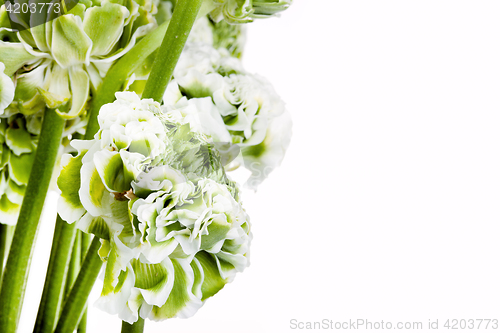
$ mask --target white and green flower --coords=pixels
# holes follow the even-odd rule
[[[188,43],[174,72],[174,80],[170,83],[164,96],[164,104],[175,105],[175,112],[171,111],[173,117],[177,113],[176,119],[190,124],[213,138],[216,142],[227,142],[237,145],[241,148],[243,161],[239,162],[253,173],[245,186],[255,189],[283,159],[291,137],[291,121],[285,109],[283,101],[279,97],[270,83],[263,77],[247,73],[243,68],[239,59],[230,56],[226,50],[222,49],[217,50],[209,45],[201,43]],[[191,106],[195,103],[204,104],[212,104],[204,107],[208,112],[201,114],[192,111],[196,109],[186,107],[188,100]],[[238,161],[235,161],[226,168],[232,170],[238,167]]]
[[[92,141],[73,141],[79,152],[77,156],[66,155],[58,184],[62,192],[58,212],[68,222],[76,222],[79,229],[102,238],[101,256],[106,262],[103,291],[97,305],[105,311],[119,315],[121,319],[133,323],[140,317],[155,320],[192,316],[208,297],[212,296],[248,265],[248,249],[251,238],[248,217],[241,205],[238,187],[226,177],[218,152],[209,137],[197,131],[187,123],[176,122],[173,115],[176,106],[162,107],[151,100],[140,100],[135,93],[116,93],[117,101],[102,107],[99,116],[100,130]],[[184,107],[194,109],[199,108],[198,113],[205,113],[204,104],[187,101]]]
[[[5,117],[19,112],[29,116],[35,114],[47,107],[57,109],[64,118],[72,118],[82,115],[89,99],[91,91],[95,92],[110,66],[119,58],[135,45],[138,39],[156,26],[152,13],[156,10],[152,3],[147,1],[140,5],[134,1],[129,1],[122,4],[105,0],[95,3],[84,1],[77,4],[70,12],[44,24],[9,35],[8,41],[0,41],[0,60],[6,65],[6,74],[15,79],[16,85],[14,101],[6,110]],[[9,26],[0,28],[4,31],[9,31]],[[1,10],[5,11],[4,5]]]

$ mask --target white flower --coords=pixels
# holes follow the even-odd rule
[[[60,216],[69,222],[76,221],[79,229],[103,238],[100,254],[106,261],[103,290],[97,304],[103,310],[115,314],[127,322],[135,322],[139,316],[156,320],[192,316],[205,300],[216,293],[248,265],[248,251],[251,238],[248,217],[241,205],[238,188],[226,176],[218,153],[209,137],[195,130],[189,123],[175,121],[186,117],[180,114],[203,115],[215,107],[210,101],[181,99],[176,105],[162,107],[151,100],[140,100],[135,93],[117,93],[115,102],[102,107],[99,116],[100,130],[92,141],[73,141],[80,154],[75,157],[67,156],[58,183],[62,193],[58,208]]]
[[[169,85],[163,99],[165,104],[175,106],[175,109],[167,108],[167,115],[188,124],[210,136],[217,142],[223,142],[239,146],[243,156],[232,162],[233,158],[228,159],[227,170],[236,170],[241,163],[253,173],[246,183],[247,186],[255,189],[283,159],[291,137],[291,117],[281,117],[285,112],[284,104],[272,86],[265,78],[245,72],[239,60],[230,56],[225,49],[216,50],[208,45],[199,43],[188,43],[174,72],[174,79]],[[202,108],[189,108],[185,106],[204,104]],[[204,114],[195,111],[199,109],[208,110]],[[224,156],[233,156],[235,149],[229,154]]]

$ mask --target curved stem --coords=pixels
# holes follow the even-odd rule
[[[162,43],[154,61],[151,71],[141,98],[152,98],[159,103],[163,100],[163,95],[172,76],[176,65],[184,47],[192,27],[200,10],[203,0],[179,0],[176,5],[166,33]]]
[[[105,77],[92,103],[85,137],[86,141],[92,139],[99,129],[97,118],[100,108],[105,104],[115,101],[115,92],[123,90],[123,86],[125,82],[137,68],[141,64],[159,47],[167,29],[169,22],[165,22],[153,31],[140,40],[137,44],[110,68]]]
[[[55,233],[52,245],[51,255],[40,306],[37,317],[34,332],[43,332],[52,333],[58,318],[64,296],[64,286],[66,283],[71,252],[75,238],[76,230],[75,224],[69,224],[62,220],[59,214],[57,217]]]
[[[76,329],[78,324],[84,313],[88,297],[97,278],[103,263],[97,253],[101,244],[98,237],[94,237],[88,251],[78,276],[67,298],[55,331],[55,333],[63,333],[72,332]]]
[[[19,215],[2,281],[2,287],[0,293],[0,326],[3,333],[13,333],[16,329],[24,297],[29,269],[41,213],[55,164],[65,122],[54,110],[48,108],[45,112],[38,144],[38,148],[35,153],[34,162]]]
[[[139,317],[138,321],[137,321],[131,325],[124,321],[122,321],[122,326],[121,333],[142,333],[144,329],[144,327],[145,321],[139,315]]]

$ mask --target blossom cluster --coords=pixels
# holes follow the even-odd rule
[[[227,178],[218,152],[209,137],[195,130],[187,123],[178,122],[170,116],[166,107],[147,99],[141,100],[135,93],[117,93],[117,101],[102,107],[99,116],[100,130],[93,140],[71,142],[79,151],[77,156],[66,155],[58,184],[62,192],[59,210],[61,217],[70,223],[75,221],[80,229],[100,237],[103,242],[100,253],[106,264],[102,295],[97,304],[101,308],[129,322],[135,322],[139,316],[156,320],[193,315],[205,299],[215,294],[240,271],[248,265],[248,248],[251,237],[248,216],[242,207],[237,186]],[[204,105],[188,100],[187,105],[205,113]]]
[[[205,43],[188,43],[174,72],[174,78],[167,88],[164,98],[165,105],[177,105],[177,110],[171,112],[191,123],[196,123],[200,130],[209,135],[217,142],[228,142],[241,148],[242,161],[236,161],[226,169],[234,171],[241,163],[252,173],[245,185],[254,190],[282,161],[291,139],[291,119],[282,101],[270,83],[263,77],[251,74],[245,71],[240,60],[230,55],[226,49],[217,49]],[[187,100],[211,104],[208,108],[210,112],[199,114],[184,106]]]
[[[2,150],[3,162],[1,166],[2,179],[0,187],[0,223],[15,225],[31,168],[45,108],[55,108],[66,120],[62,151],[72,150],[68,144],[71,139],[81,137],[84,132],[87,121],[87,111],[92,99],[110,67],[148,33],[171,17],[173,5],[168,1],[130,1],[122,4],[105,0],[101,2],[80,2],[67,14],[41,25],[19,32],[11,29],[5,6],[0,6],[0,108],[0,124],[10,133],[24,133],[18,139],[8,141],[0,137],[4,146]],[[218,48],[225,48],[235,56],[241,56],[245,38],[244,27],[240,25],[230,25],[224,21],[216,23],[207,16],[202,16],[196,23],[190,38]],[[145,72],[141,67],[132,74],[132,81],[148,80],[150,66],[144,66]],[[142,92],[143,84],[138,88],[129,84],[126,89]],[[12,148],[13,144],[29,147],[21,151]],[[14,172],[27,174],[18,177]],[[26,140],[32,141],[30,145],[25,144]],[[0,136],[6,136],[3,130]],[[21,161],[16,164],[16,157]]]
[[[282,162],[291,138],[291,120],[283,102],[266,78],[246,71],[242,65],[247,23],[259,18],[272,17],[290,6],[291,0],[205,0],[161,102],[141,98],[156,55],[152,49],[150,56],[124,77],[114,102],[101,106],[98,117],[99,130],[92,140],[82,140],[87,126],[90,106],[98,94],[111,67],[159,26],[170,22],[177,0],[82,1],[41,25],[35,13],[24,15],[26,28],[17,32],[10,23],[5,5],[0,6],[0,222],[15,226],[25,194],[39,140],[44,115],[47,109],[54,109],[65,122],[56,168],[53,173],[60,195],[57,212],[63,220],[100,240],[99,256],[105,264],[102,291],[96,306],[132,324],[140,318],[155,320],[192,316],[202,305],[249,265],[249,249],[252,237],[249,217],[242,204],[240,185],[231,179],[231,172],[241,167],[250,170],[245,186],[254,190]]]

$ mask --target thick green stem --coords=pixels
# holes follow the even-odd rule
[[[142,333],[144,329],[145,320],[140,317],[139,317],[138,321],[137,321],[131,325],[124,321],[122,321],[122,326],[121,333]]]
[[[115,101],[115,92],[123,90],[123,85],[136,69],[140,65],[159,47],[167,29],[169,22],[165,22],[138,42],[134,47],[115,63],[108,71],[92,103],[85,137],[86,141],[92,139],[99,129],[97,118],[100,109],[103,105]]]
[[[92,240],[91,235],[80,231],[78,231],[81,235],[81,261],[82,263],[85,259],[85,255],[87,252],[89,247]],[[78,326],[77,333],[86,333],[87,323],[87,314],[88,304],[85,308],[84,312]]]
[[[75,237],[75,241],[73,245],[71,254],[71,258],[69,262],[69,267],[67,273],[67,282],[65,288],[65,296],[68,296],[75,281],[79,273],[81,266],[81,236],[78,232]]]
[[[4,266],[4,261],[7,251],[7,240],[8,226],[0,223],[0,282],[2,278],[2,274]]]
[[[41,299],[35,324],[34,332],[39,331],[42,324],[43,318],[43,314],[45,310],[45,304],[47,300],[48,294],[50,290],[48,286],[48,282],[50,278],[50,275],[54,268],[55,260],[57,253],[57,245],[60,238],[61,233],[63,224],[59,222],[59,214],[57,218],[53,236],[52,245],[49,262],[48,264],[44,287]]]
[[[36,322],[34,332],[52,333],[60,313],[68,271],[70,256],[75,238],[76,230],[75,224],[69,224],[64,221],[58,216],[57,218],[49,265],[45,281],[45,284],[40,307],[38,313]]]
[[[11,333],[15,332],[22,306],[28,275],[41,213],[49,186],[59,147],[65,122],[53,109],[47,109],[44,115],[41,132],[39,137],[38,148],[35,154],[33,167],[30,176],[21,208],[5,269],[0,294],[0,325],[3,333]]]
[[[57,333],[62,333],[73,332],[76,328],[82,317],[85,309],[88,297],[97,278],[103,263],[97,253],[100,247],[100,242],[98,237],[94,237],[88,251],[78,276],[67,298],[55,331]]]
[[[81,319],[78,325],[77,332],[78,333],[86,333],[87,329],[87,319],[88,305],[86,305]]]
[[[151,72],[142,95],[143,98],[152,98],[159,103],[163,100],[163,95],[172,76],[173,72],[187,40],[192,27],[200,10],[203,0],[179,0],[176,5],[165,36],[156,57],[152,67]]]

